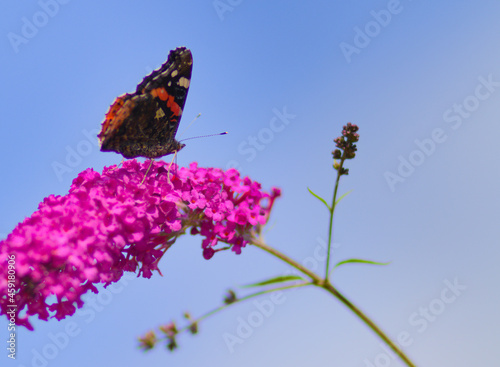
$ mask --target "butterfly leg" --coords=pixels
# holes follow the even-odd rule
[[[123,163],[125,159],[126,158],[122,158],[121,162],[115,167],[109,170],[110,171],[112,171],[118,169]]]
[[[167,174],[168,180],[169,183],[170,181],[170,170],[173,163],[176,158],[177,152],[179,151],[174,151],[174,154],[172,159],[169,165]]]
[[[150,158],[150,164],[140,184],[141,186],[144,183],[145,179],[147,176],[153,164],[154,160],[153,158]]]

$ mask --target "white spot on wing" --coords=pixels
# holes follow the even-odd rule
[[[189,88],[190,81],[186,78],[185,77],[181,77],[178,82],[178,85],[183,87],[187,89],[188,88]]]
[[[160,108],[158,108],[156,112],[155,119],[159,119],[165,116],[165,115],[164,111]]]
[[[173,70],[171,74],[172,77],[175,77],[178,73],[178,71],[177,70]]]

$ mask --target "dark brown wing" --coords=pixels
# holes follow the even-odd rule
[[[126,158],[142,157],[155,158],[170,154],[181,149],[184,145],[175,140],[175,135],[177,131],[190,84],[192,65],[192,56],[190,51],[183,46],[170,52],[168,59],[162,66],[143,79],[134,94],[126,94],[117,98],[106,115],[99,137],[101,145],[101,151],[114,151],[120,153]]]

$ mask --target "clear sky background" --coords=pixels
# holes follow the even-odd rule
[[[98,170],[121,161],[119,154],[99,152],[96,136],[106,111],[117,96],[134,90],[143,77],[164,62],[170,50],[183,44],[192,50],[194,61],[192,80],[180,128],[181,132],[199,112],[202,116],[182,137],[229,131],[229,135],[189,141],[177,160],[181,166],[197,160],[201,166],[228,168],[232,164],[267,188],[281,186],[284,196],[277,202],[266,237],[269,244],[310,266],[317,265],[318,248],[327,237],[327,212],[307,191],[307,187],[330,199],[334,177],[331,156],[333,141],[347,121],[360,125],[357,159],[347,163],[351,173],[341,181],[340,194],[352,190],[337,208],[334,261],[357,257],[393,262],[388,266],[348,265],[335,271],[332,282],[395,339],[403,333],[410,340],[405,350],[419,366],[497,366],[500,359],[499,231],[500,81],[500,2],[491,0],[476,2],[452,1],[238,1],[22,1],[4,0],[0,12],[0,149],[2,178],[0,182],[0,234],[3,238],[21,221],[35,211],[40,201],[50,194],[65,195],[77,173],[89,167]],[[256,248],[245,248],[241,256],[221,252],[208,262],[202,258],[200,237],[180,238],[160,264],[164,276],[155,275],[151,280],[129,277],[111,292],[89,297],[82,314],[60,321],[34,321],[35,332],[19,331],[17,360],[10,361],[5,350],[0,354],[0,365],[17,366],[277,366],[403,366],[385,350],[373,333],[333,298],[314,288],[287,293],[248,334],[238,334],[238,326],[261,311],[254,302],[243,303],[202,323],[198,336],[181,335],[179,350],[172,354],[160,348],[146,354],[137,349],[136,337],[159,324],[180,318],[186,309],[198,316],[218,305],[227,289],[284,273],[288,269]],[[286,124],[273,124],[277,112],[290,114]],[[0,340],[7,340],[7,320],[0,319]],[[242,344],[228,345],[223,335],[240,337]]]

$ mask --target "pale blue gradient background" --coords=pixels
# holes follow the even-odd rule
[[[119,94],[132,91],[145,75],[164,62],[170,49],[186,44],[194,57],[193,77],[180,131],[201,111],[202,116],[183,137],[230,131],[228,136],[189,141],[177,158],[180,166],[196,160],[203,166],[226,167],[230,161],[238,161],[240,170],[268,188],[278,185],[283,190],[266,237],[270,244],[301,261],[313,255],[319,239],[327,239],[327,214],[322,205],[308,194],[307,187],[330,199],[334,177],[330,153],[343,125],[350,121],[359,125],[361,138],[357,158],[348,164],[350,175],[341,182],[340,192],[353,191],[337,208],[334,261],[357,257],[393,262],[387,267],[352,265],[336,270],[332,282],[394,337],[406,330],[414,340],[406,350],[418,366],[497,366],[500,359],[499,232],[500,203],[499,184],[500,87],[496,90],[454,131],[442,114],[474,93],[480,76],[500,81],[500,4],[496,1],[466,2],[401,0],[400,12],[348,63],[339,46],[343,42],[353,44],[354,29],[374,20],[369,12],[387,9],[387,1],[353,2],[313,1],[235,1],[221,21],[211,1],[68,1],[16,54],[7,36],[10,31],[20,35],[24,17],[31,19],[41,8],[37,2],[5,0],[0,8],[0,71],[1,131],[0,232],[4,237],[49,194],[65,194],[77,173],[89,167],[97,169],[120,162],[120,155],[100,152],[81,131],[98,130],[108,107]],[[144,354],[137,349],[135,337],[172,318],[179,319],[185,309],[197,316],[218,305],[227,288],[284,273],[287,268],[255,248],[245,248],[241,256],[223,252],[210,261],[202,260],[199,237],[185,237],[176,244],[160,264],[164,277],[156,275],[150,280],[133,278],[110,298],[98,298],[95,315],[74,316],[63,321],[35,322],[35,332],[21,331],[18,336],[18,359],[12,362],[1,352],[0,365],[33,367],[33,353],[42,353],[51,341],[48,335],[62,332],[68,324],[75,323],[79,331],[46,365],[51,366],[186,366],[300,366],[304,365],[365,366],[402,366],[399,360],[385,359],[379,340],[338,302],[319,290],[307,289],[285,294],[285,301],[230,354],[222,336],[226,333],[237,334],[238,318],[246,319],[258,309],[251,303],[242,304],[200,324],[200,335],[179,337],[180,349],[172,354],[160,349]],[[429,138],[435,128],[442,128],[448,137],[393,193],[384,179],[384,172],[397,172],[400,155],[406,158],[417,148],[413,140]],[[439,298],[445,281],[456,279],[468,288],[420,333],[408,317]],[[284,109],[297,116],[252,158],[237,147],[269,126],[275,109]],[[91,148],[59,181],[52,167],[54,162],[65,164],[68,149]],[[6,320],[0,319],[0,340],[7,340]]]

